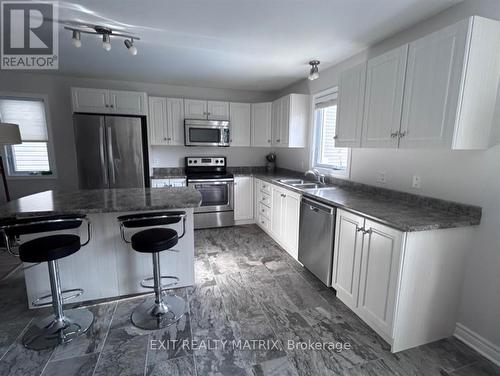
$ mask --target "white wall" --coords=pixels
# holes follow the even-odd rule
[[[51,123],[56,161],[57,178],[9,178],[9,186],[11,197],[15,198],[49,189],[58,189],[65,190],[76,189],[78,185],[76,167],[76,162],[70,92],[70,87],[74,86],[144,91],[151,95],[251,102],[265,101],[275,98],[274,94],[270,92],[263,92],[202,88],[110,80],[105,80],[63,76],[54,74],[37,74],[0,71],[0,92],[39,93],[48,95]],[[207,155],[218,154],[221,149],[205,149],[191,148],[187,150],[181,147],[159,147],[154,148],[150,156],[152,160],[158,160],[158,167],[179,166],[181,156],[190,154]],[[269,149],[231,148],[219,154],[229,157],[230,165],[249,160],[261,166],[266,162],[262,160]]]
[[[452,151],[353,149],[351,180],[375,185],[378,171],[387,172],[387,187],[482,206],[483,215],[473,247],[469,252],[459,321],[467,327],[500,347],[500,145],[485,151],[464,152]],[[492,18],[500,19],[500,2],[496,0],[467,0],[377,45],[370,49],[320,73],[321,78],[310,83],[306,80],[296,83],[280,93],[296,92],[313,94],[324,89],[337,85],[338,72],[367,58],[373,56],[471,15],[479,15]],[[302,170],[301,164],[307,165],[309,157],[309,149],[297,150],[277,150],[278,166]],[[418,174],[422,179],[422,187],[417,192],[410,187],[413,174]],[[500,126],[500,116],[496,122],[497,130]]]

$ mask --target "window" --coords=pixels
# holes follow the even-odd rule
[[[322,172],[334,175],[345,176],[349,176],[350,160],[350,149],[337,147],[335,145],[336,126],[337,114],[337,88],[324,92],[314,97],[314,138],[312,157],[312,163],[313,167],[318,169]]]
[[[52,175],[51,163],[49,147],[48,132],[46,118],[45,103],[42,98],[30,98],[12,97],[0,97],[0,122],[19,124],[22,142],[23,143],[15,145],[10,145],[6,146],[6,153],[8,161],[8,171],[10,176]]]

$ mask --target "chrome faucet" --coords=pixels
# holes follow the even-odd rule
[[[320,173],[317,169],[310,169],[305,172],[305,176],[312,175],[314,176],[318,184],[325,184],[325,175]]]

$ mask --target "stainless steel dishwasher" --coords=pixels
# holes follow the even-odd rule
[[[335,217],[336,209],[332,207],[306,197],[302,197],[300,213],[299,241],[298,260],[327,286],[331,286],[332,264],[334,247]]]

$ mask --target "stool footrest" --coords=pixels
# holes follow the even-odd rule
[[[171,279],[175,281],[174,282],[163,284],[162,282],[161,289],[163,291],[167,289],[172,286],[174,286],[178,284],[179,278],[175,276],[170,276],[166,275],[164,276],[160,276],[161,280],[167,279]],[[148,281],[152,281],[153,277],[143,279],[140,283],[141,287],[146,288],[154,289],[154,285],[152,284],[147,284]]]
[[[62,299],[64,303],[65,302],[69,300],[74,299],[80,296],[84,293],[84,290],[80,288],[75,288],[77,289],[70,289],[61,291],[61,295],[63,295]],[[52,296],[53,295],[49,294],[38,298],[31,303],[33,307],[38,307],[50,305],[52,304],[52,299],[48,300],[46,300],[52,297]],[[72,294],[68,296],[64,296],[64,294]]]

